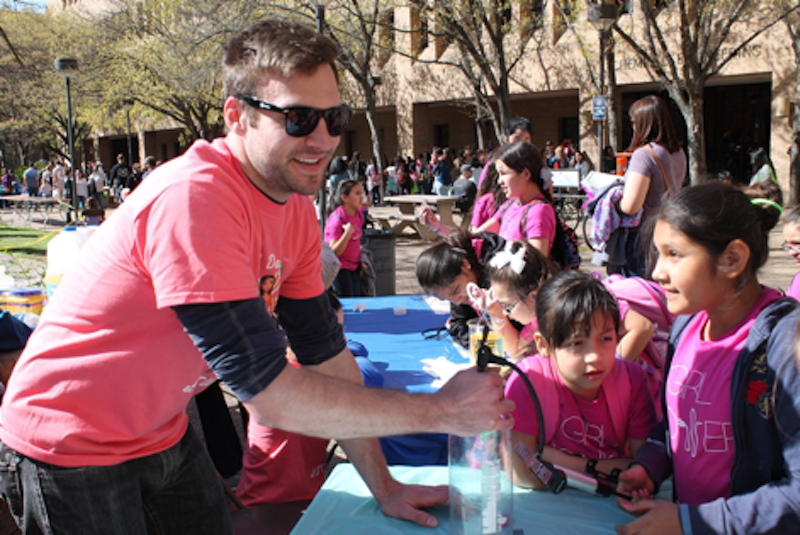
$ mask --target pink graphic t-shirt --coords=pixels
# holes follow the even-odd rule
[[[705,312],[698,313],[685,328],[677,345],[665,384],[670,438],[674,468],[676,494],[681,503],[693,505],[731,496],[731,473],[735,452],[735,446],[731,418],[731,381],[735,364],[759,312],[766,306],[781,296],[775,289],[765,288],[754,307],[740,323],[718,340],[702,340],[702,334],[709,318]]]
[[[531,369],[532,359],[544,359],[545,357],[533,356],[525,359],[519,365],[529,378],[540,400],[545,421],[555,418],[556,425],[552,440],[547,444],[567,454],[597,459],[621,458],[628,456],[628,440],[646,440],[656,422],[654,403],[642,370],[632,363],[617,359],[614,366],[625,366],[630,384],[617,384],[616,388],[630,388],[630,402],[624,415],[626,432],[621,437],[616,428],[610,406],[610,396],[620,396],[613,388],[608,388],[608,378],[602,385],[598,397],[592,401],[583,400],[570,391],[555,373],[557,397],[548,395],[547,388],[554,388],[543,383],[549,379]],[[539,429],[535,406],[524,383],[516,374],[512,374],[506,385],[506,397],[516,402],[514,430],[528,435],[539,435]],[[557,406],[549,405],[557,399]]]
[[[324,236],[325,242],[329,244],[333,241],[338,240],[343,234],[343,225],[350,222],[354,229],[351,238],[342,254],[339,257],[343,269],[351,271],[355,270],[359,266],[361,247],[360,243],[362,235],[363,217],[363,213],[359,212],[352,216],[348,216],[343,206],[339,206],[329,217],[326,222]]]
[[[510,200],[499,209],[492,218],[500,220],[500,228],[497,234],[509,241],[524,239],[546,238],[548,242],[548,256],[552,249],[555,233],[556,222],[554,209],[550,204],[536,198],[523,206],[517,200]]]
[[[188,427],[186,407],[191,398],[216,379],[171,308],[180,305],[251,299],[263,294],[270,309],[279,295],[305,300],[323,293],[320,259],[320,234],[311,200],[295,194],[283,205],[272,200],[253,185],[243,172],[222,138],[211,143],[197,141],[184,155],[158,167],[93,235],[59,285],[17,365],[2,404],[0,441],[32,459],[64,467],[111,465],[164,451],[178,442]]]

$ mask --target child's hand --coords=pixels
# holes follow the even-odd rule
[[[354,226],[349,222],[345,223],[344,223],[342,227],[344,236],[345,235],[351,235],[354,231]]]
[[[618,483],[617,492],[632,496],[634,502],[651,497],[655,491],[655,485],[642,465],[637,464],[620,473]]]
[[[439,227],[439,222],[437,217],[430,206],[426,204],[421,204],[417,211],[417,217],[419,221],[423,224],[428,227]]]

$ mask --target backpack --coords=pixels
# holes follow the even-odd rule
[[[555,234],[550,255],[550,259],[562,270],[574,270],[579,268],[582,260],[579,253],[579,244],[577,236],[574,230],[563,222],[554,210],[556,223],[555,228]],[[527,217],[531,204],[527,205],[520,220],[520,233],[527,238],[526,229]],[[514,201],[509,199],[500,209],[498,215],[498,220],[502,220],[503,216]]]

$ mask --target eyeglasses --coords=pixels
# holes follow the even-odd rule
[[[283,108],[252,96],[244,95],[236,95],[238,99],[255,108],[282,113],[285,117],[285,130],[288,135],[294,137],[303,137],[312,133],[316,128],[320,119],[324,116],[328,132],[331,136],[338,137],[345,133],[352,119],[353,111],[349,106],[343,104],[336,107],[323,110],[311,107],[295,106]]]
[[[505,314],[507,316],[509,316],[520,302],[523,300],[519,299],[512,304],[503,304],[498,302],[498,303]]]
[[[790,253],[796,254],[800,254],[800,244],[786,241],[781,244],[782,249]]]

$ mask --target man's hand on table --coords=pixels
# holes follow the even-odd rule
[[[422,526],[434,528],[438,525],[438,520],[432,515],[421,509],[446,504],[448,500],[449,493],[447,485],[434,486],[408,485],[394,481],[388,492],[378,501],[384,514],[390,517],[413,522]]]
[[[489,430],[498,429],[512,429],[515,420],[510,415],[515,407],[514,402],[504,398],[503,381],[496,368],[488,368],[483,372],[478,372],[477,368],[471,368],[455,374],[434,396],[437,406],[441,411],[438,415],[443,418],[441,424],[447,433],[462,436],[473,436]]]

